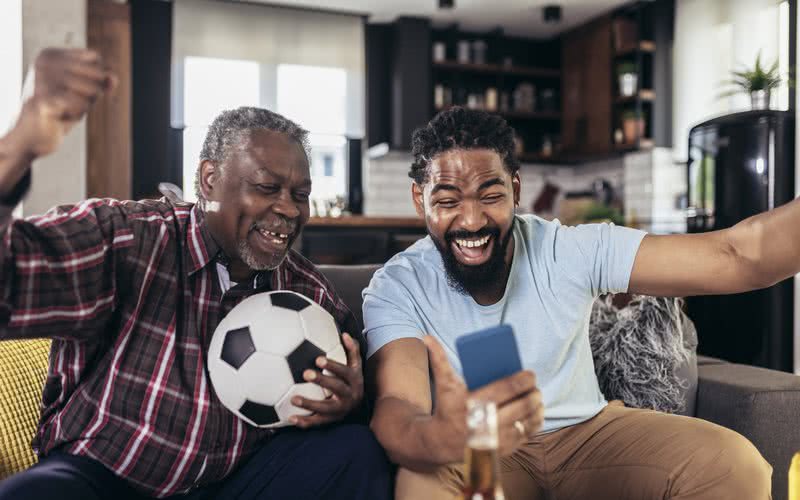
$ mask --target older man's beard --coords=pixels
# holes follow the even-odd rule
[[[238,244],[238,250],[239,258],[251,269],[257,271],[271,271],[277,268],[284,259],[288,251],[284,252],[280,255],[272,255],[259,258],[256,253],[247,241],[240,241]]]
[[[239,258],[251,269],[257,271],[271,271],[277,268],[284,260],[296,238],[295,232],[298,228],[294,222],[284,221],[283,225],[277,225],[255,224],[251,227],[250,232],[261,229],[286,231],[286,234],[292,234],[287,242],[286,250],[280,253],[260,255],[250,244],[247,239],[239,241],[237,247]]]
[[[500,230],[496,227],[487,227],[473,233],[465,231],[452,231],[445,234],[445,241],[441,242],[437,237],[429,233],[442,258],[447,276],[448,284],[457,292],[466,295],[473,291],[495,285],[504,278],[505,258],[510,240],[513,234],[513,228],[510,228],[504,238],[500,241]],[[494,245],[489,259],[483,264],[471,266],[460,263],[452,252],[451,243],[458,238],[481,238],[485,236],[491,236],[494,240]]]

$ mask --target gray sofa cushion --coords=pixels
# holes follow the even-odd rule
[[[800,448],[800,377],[790,374],[762,368],[730,363],[711,363],[698,366],[699,378],[696,416],[716,423],[738,432],[750,440],[773,467],[773,494],[775,499],[785,499],[787,495],[787,473],[791,458]]]
[[[363,327],[362,301],[362,292],[368,285],[374,272],[383,265],[379,265],[368,264],[366,265],[321,265],[317,267],[332,283],[336,291],[355,316],[360,326]]]

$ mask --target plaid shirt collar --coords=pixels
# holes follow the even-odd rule
[[[192,208],[187,229],[186,251],[189,255],[190,268],[187,273],[191,276],[213,262],[219,262],[228,267],[228,258],[211,234],[210,230],[206,222],[205,213],[196,203]],[[260,271],[255,274],[250,282],[257,290],[269,285],[274,289],[280,289],[278,278],[279,270],[286,265],[286,257],[277,268],[271,271]]]
[[[192,208],[187,229],[186,251],[190,257],[186,262],[191,262],[191,266],[187,272],[190,276],[217,259],[222,252],[220,247],[212,236],[205,220],[205,213],[197,203]]]

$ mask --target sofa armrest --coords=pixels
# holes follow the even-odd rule
[[[750,440],[773,467],[773,495],[776,500],[787,498],[788,469],[792,455],[800,450],[800,377],[782,372],[732,363],[702,364],[698,367],[699,376],[697,402],[697,417],[716,423],[738,432]]]

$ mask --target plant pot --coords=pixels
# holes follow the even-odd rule
[[[634,144],[639,138],[644,136],[645,128],[645,119],[641,117],[639,118],[627,118],[623,120],[623,128],[624,144]]]
[[[751,101],[751,109],[756,110],[764,110],[769,109],[770,105],[770,90],[755,90],[750,93]]]
[[[637,93],[638,81],[638,75],[635,73],[624,73],[619,75],[619,92],[620,96],[627,97],[633,96]]]

